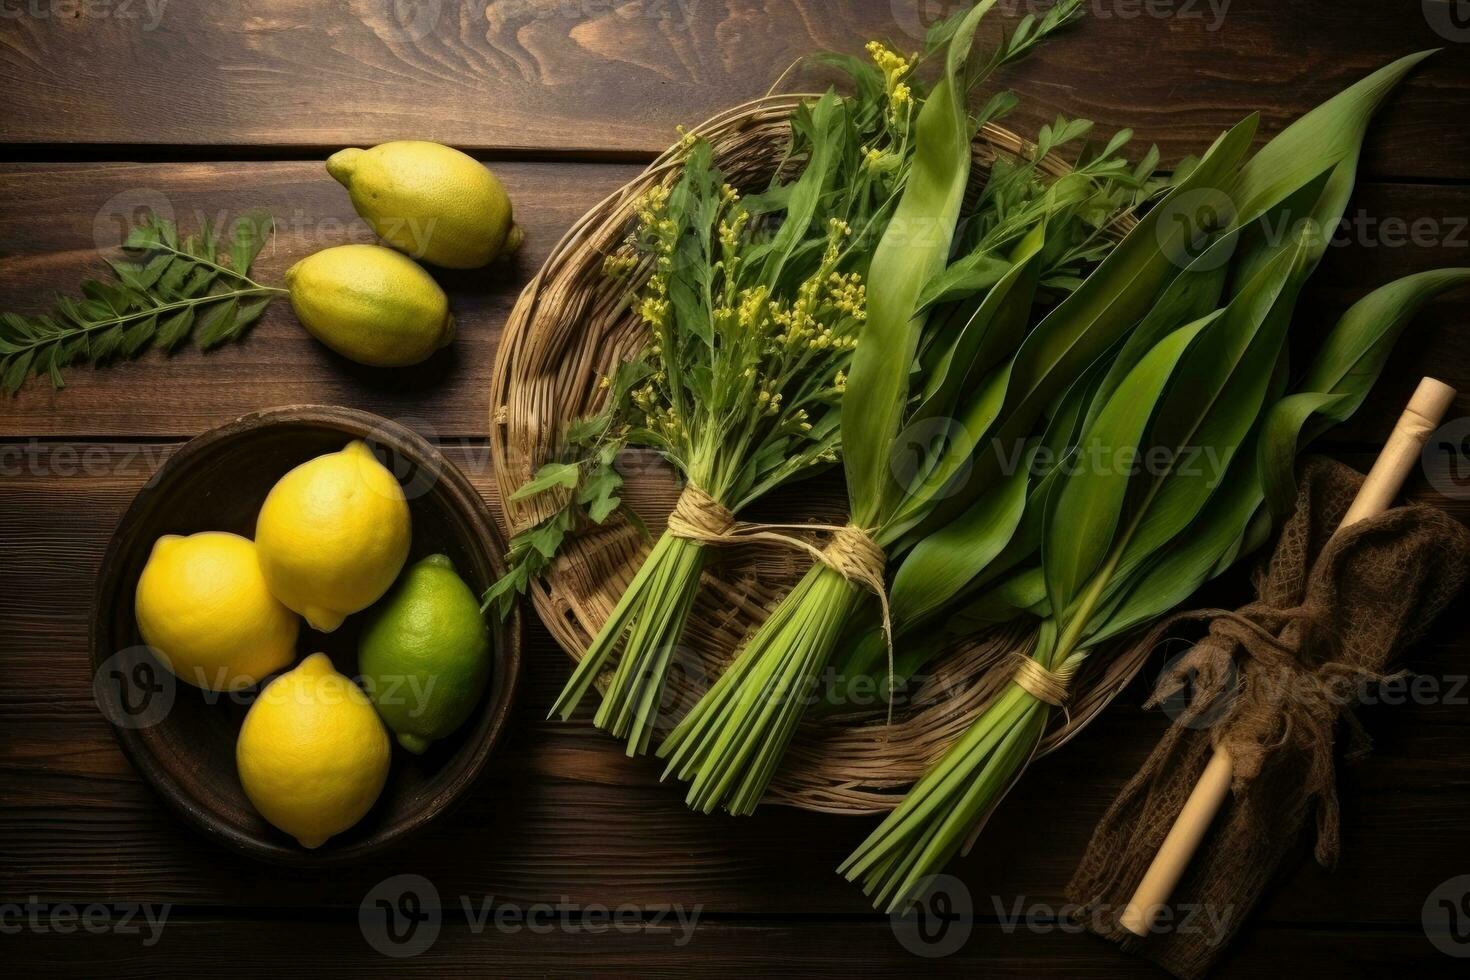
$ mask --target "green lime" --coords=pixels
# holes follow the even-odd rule
[[[447,555],[432,555],[409,567],[382,602],[375,607],[364,627],[359,648],[359,666],[363,684],[388,727],[395,733],[400,744],[413,753],[422,753],[432,741],[448,735],[465,722],[474,709],[489,679],[491,638],[474,593],[458,575]]]

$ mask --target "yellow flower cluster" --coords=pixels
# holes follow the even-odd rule
[[[911,60],[905,58],[878,41],[870,41],[865,47],[875,64],[884,75],[886,92],[888,97],[890,117],[896,121],[902,118],[906,107],[912,102],[912,93],[910,87],[903,80],[911,70]]]
[[[865,48],[877,67],[884,73],[886,82],[890,91],[900,78],[906,74],[911,68],[909,60],[895,52],[879,41],[873,40],[866,43]]]

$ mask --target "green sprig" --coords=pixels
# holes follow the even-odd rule
[[[63,388],[62,369],[81,361],[97,367],[119,359],[132,359],[151,347],[172,350],[191,334],[197,347],[206,350],[241,336],[262,314],[272,300],[287,290],[262,285],[249,277],[248,270],[274,228],[270,214],[254,210],[239,217],[228,240],[221,240],[209,222],[203,222],[199,234],[181,239],[175,224],[150,212],[122,243],[120,257],[106,259],[117,280],[83,282],[81,298],[59,297],[52,313],[34,316],[0,313],[0,389],[14,395],[31,375],[47,374],[54,388]]]

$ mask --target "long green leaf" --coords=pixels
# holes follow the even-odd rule
[[[996,0],[986,0],[975,7],[960,24],[947,50],[946,70],[921,109],[915,125],[917,147],[907,185],[870,264],[867,318],[852,360],[842,412],[842,439],[852,521],[864,527],[875,526],[898,489],[889,467],[889,450],[902,420],[909,373],[923,319],[914,316],[920,290],[945,265],[969,174],[970,134],[963,93],[956,80],[969,53],[976,25]]]
[[[1126,575],[1190,524],[1219,485],[1236,451],[1244,442],[1264,409],[1273,370],[1284,344],[1310,243],[1304,235],[1292,250],[1283,250],[1235,297],[1180,363],[1147,442],[1140,447],[1146,453],[1163,450],[1167,467],[1159,474],[1120,558],[1115,575]]]
[[[1171,333],[1141,360],[1101,412],[1082,440],[1084,449],[1103,454],[1113,454],[1114,458],[1077,465],[1062,483],[1045,518],[1043,534],[1043,559],[1048,595],[1054,611],[1066,610],[1112,548],[1124,510],[1131,474],[1131,466],[1118,465],[1117,453],[1140,445],[1155,410],[1179,362],[1192,342],[1221,315],[1216,313]]]
[[[1406,56],[1376,71],[1299,118],[1263,147],[1242,170],[1230,190],[1245,221],[1250,221],[1320,173],[1326,164],[1335,167],[1323,193],[1322,213],[1341,215],[1353,187],[1360,148],[1370,119],[1389,92],[1420,62],[1436,52],[1430,49]],[[1318,245],[1318,255],[1335,229],[1335,217]]]
[[[1205,215],[1170,205],[1182,196],[1227,182],[1248,150],[1255,131],[1256,117],[1251,116],[1220,137],[1190,174],[1121,241],[1089,278],[1031,331],[1016,356],[999,423],[988,436],[1002,445],[1017,445],[1032,431],[1040,414],[1075,379],[1137,324],[1162,288],[1181,271],[1175,260],[1183,242],[1209,234]],[[1000,473],[1000,461],[987,454],[980,454],[965,483],[939,501],[921,528],[933,530],[962,512]],[[1160,214],[1174,213],[1182,219],[1160,227]]]
[[[1026,503],[1029,477],[1039,439],[1017,460],[1012,472],[993,486],[962,516],[920,542],[906,558],[895,577],[890,593],[890,608],[896,621],[907,623],[919,619],[940,607],[973,577],[973,567],[988,564],[1008,544],[1020,522]]]

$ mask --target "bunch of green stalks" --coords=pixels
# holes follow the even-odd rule
[[[687,480],[678,506],[551,710],[567,719],[602,675],[608,681],[593,722],[626,741],[630,756],[647,750],[664,714],[665,687],[704,569],[740,511],[772,489],[837,461],[841,446],[840,409],[852,352],[869,310],[865,283],[894,219],[913,219],[899,205],[911,180],[930,181],[931,156],[918,154],[935,97],[949,113],[991,72],[1021,56],[1080,13],[1079,0],[1065,0],[1040,19],[1021,20],[982,68],[960,76],[956,64],[931,93],[919,68],[946,53],[956,21],[937,25],[923,53],[908,59],[876,42],[868,44],[869,62],[834,55],[819,59],[847,73],[855,95],[828,93],[794,114],[788,161],[765,188],[745,196],[725,181],[705,140],[690,137],[678,177],[670,187],[656,186],[639,206],[636,231],[607,267],[616,276],[650,265],[654,274],[632,284],[632,303],[648,330],[649,342],[640,356],[614,372],[603,412],[575,424],[567,442],[584,452],[579,458],[545,465],[515,496],[562,492],[569,505],[512,541],[512,572],[486,597],[507,600],[547,563],[580,514],[600,524],[617,504],[613,458],[623,445],[651,446]],[[946,311],[924,356],[953,359],[954,338],[997,282],[1019,278],[1052,295],[1065,295],[1112,244],[1109,225],[1151,191],[1156,152],[1136,168],[1117,156],[1127,133],[1102,148],[1080,149],[1075,172],[1059,182],[1044,180],[1038,163],[1047,155],[1084,140],[1087,122],[1058,120],[1032,155],[998,161],[983,195],[966,211],[967,227],[957,261],[931,285],[932,302]],[[979,126],[1010,111],[1015,99],[1003,93],[961,124],[961,172],[970,172],[970,139]],[[1046,219],[1057,229],[1045,249],[1033,231]]]
[[[1025,767],[1082,661],[1099,643],[1157,617],[1265,541],[1289,494],[1297,445],[1359,406],[1400,330],[1424,301],[1467,280],[1466,269],[1425,274],[1383,287],[1346,314],[1304,375],[1293,383],[1285,341],[1298,295],[1343,216],[1370,114],[1423,54],[1391,64],[1307,115],[1253,155],[1254,116],[1222,135],[1202,158],[1177,174],[1172,189],[1079,286],[1049,310],[1036,302],[1034,255],[1044,249],[1050,225],[1042,221],[1017,243],[1009,267],[940,358],[925,359],[922,340],[944,311],[925,290],[958,263],[952,250],[964,187],[964,107],[937,85],[918,123],[917,165],[868,272],[868,308],[842,404],[842,439],[852,527],[886,557],[891,584],[885,616],[899,641],[917,626],[949,619],[967,629],[1029,613],[1040,620],[1029,654],[1009,666],[1017,678],[841,869],[882,903],[900,906],[953,854]],[[820,562],[777,607],[730,668],[661,745],[671,773],[691,782],[688,802],[697,809],[750,813],[759,802],[837,645],[874,606],[861,584]],[[949,436],[912,471],[894,461],[908,449],[903,433],[942,418]],[[959,77],[983,3],[962,20],[949,43],[947,77]],[[889,638],[870,634],[849,660],[869,671]],[[914,223],[941,230],[919,245],[900,232]],[[1181,465],[1202,453],[1209,466]],[[902,666],[922,666],[925,651]]]
[[[1035,305],[1088,287],[1080,276],[1058,277],[1053,272],[1056,255],[1071,253],[1080,237],[1091,260],[1109,252],[1106,228],[1153,189],[1148,179],[1157,153],[1132,170],[1114,155],[1128,136],[1124,133],[1024,207],[1012,206],[1010,173],[1002,166],[966,208],[971,175],[971,142],[996,98],[976,116],[966,108],[970,91],[1006,60],[1006,42],[989,59],[972,58],[974,32],[992,0],[946,21],[941,33],[944,68],[914,122],[914,160],[892,218],[868,265],[867,313],[843,398],[840,435],[850,503],[850,523],[748,642],[738,657],[658,748],[671,773],[690,781],[689,805],[707,811],[722,805],[736,814],[753,811],[774,773],[834,644],[883,578],[883,556],[922,518],[969,452],[956,453],[952,437],[938,451],[926,446],[916,472],[900,482],[891,450],[900,426],[984,429],[1003,407],[1004,379],[1024,345]],[[1041,133],[1042,150],[1073,136],[1066,122]]]

